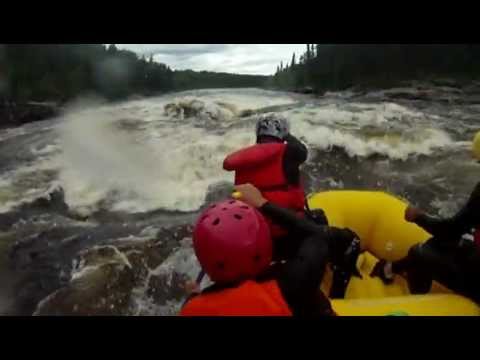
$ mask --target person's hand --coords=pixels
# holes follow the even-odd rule
[[[408,222],[414,222],[418,217],[418,216],[422,214],[422,212],[420,209],[413,207],[408,206],[406,210],[405,211],[405,220]]]
[[[235,186],[235,191],[239,193],[239,199],[252,206],[256,208],[259,208],[264,205],[267,201],[262,195],[261,193],[256,187],[249,183]]]
[[[391,273],[391,263],[389,263],[385,260],[382,259],[377,262],[371,272],[369,276],[373,278],[376,277],[380,278],[385,285],[389,285],[393,283],[393,273]],[[386,268],[389,267],[390,269],[389,274],[386,273]]]
[[[309,209],[305,209],[305,213],[308,219],[312,220],[314,222],[319,225],[328,225],[328,220],[326,216],[324,211],[321,209],[315,209],[311,210]]]

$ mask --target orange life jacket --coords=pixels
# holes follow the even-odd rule
[[[181,316],[292,316],[291,310],[282,295],[276,280],[271,280],[263,282],[257,282],[252,280],[248,280],[241,283],[238,287],[203,293],[192,298],[185,304],[180,313]]]
[[[287,145],[283,143],[265,143],[254,145],[240,150],[229,155],[225,159],[223,165],[224,169],[228,171],[235,171],[235,185],[250,183],[259,189],[267,200],[279,206],[293,210],[298,213],[299,216],[303,216],[305,203],[305,193],[302,185],[289,185],[285,176],[283,166],[283,158]],[[287,233],[279,226],[268,220],[273,238]]]

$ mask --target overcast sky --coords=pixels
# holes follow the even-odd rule
[[[221,72],[270,75],[274,73],[278,64],[282,61],[285,63],[291,61],[291,57],[294,52],[298,55],[306,50],[306,44],[247,44],[243,45],[239,44],[115,44],[119,48],[131,50],[141,54],[148,55],[153,54],[155,61],[164,63],[175,70],[191,69],[198,71],[203,70]]]

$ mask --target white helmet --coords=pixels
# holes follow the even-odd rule
[[[256,133],[257,137],[264,136],[269,136],[283,140],[289,133],[289,123],[287,119],[283,116],[278,114],[268,114],[263,116],[257,121],[256,128]]]

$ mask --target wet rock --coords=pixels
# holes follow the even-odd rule
[[[147,296],[151,297],[155,303],[162,304],[166,303],[169,300],[178,300],[182,299],[185,295],[185,290],[184,285],[188,278],[185,274],[181,274],[174,271],[169,275],[155,275],[150,278],[148,284]]]
[[[63,189],[60,185],[48,190],[46,194],[36,199],[32,202],[21,207],[25,208],[34,209],[39,209],[43,211],[51,211],[56,212],[61,214],[65,214],[68,212],[69,208],[65,201],[65,194]]]
[[[383,91],[383,95],[390,99],[396,99],[417,100],[427,100],[432,96],[433,92],[430,90],[421,90],[410,88],[406,88],[404,89],[395,89]]]
[[[302,94],[312,94],[314,93],[314,89],[312,87],[308,86],[305,87],[296,89],[295,88],[294,92]]]
[[[130,303],[130,298],[132,290],[135,284],[132,269],[124,265],[111,262],[92,268],[66,286],[56,291],[41,302],[33,315],[123,315],[128,314]]]
[[[69,212],[69,208],[65,201],[65,197],[64,190],[60,187],[53,187],[43,195],[30,202],[24,203],[20,205],[8,212],[0,214],[0,231],[8,231],[13,226],[21,220],[25,221],[29,219],[33,219],[41,217],[46,217],[61,219],[64,221],[64,217],[69,217],[74,220],[84,220],[79,217]],[[61,215],[59,217],[55,215]]]
[[[0,127],[6,127],[19,126],[31,122],[39,121],[54,117],[59,114],[59,109],[56,104],[50,103],[39,103],[31,102],[18,104],[13,102],[5,101],[0,102]]]
[[[461,88],[464,82],[460,80],[447,78],[438,78],[436,79],[432,79],[430,82],[433,84],[437,86],[445,86],[455,88]]]
[[[478,94],[474,94],[467,96],[465,96],[461,98],[456,101],[456,104],[463,105],[473,105],[480,104],[480,90]]]
[[[210,103],[208,104],[203,101],[196,99],[184,99],[170,103],[164,106],[164,115],[183,120],[186,119],[195,119],[212,120],[216,122],[234,117],[239,115],[239,112],[235,105],[219,101]]]
[[[146,290],[145,295],[151,298],[154,303],[161,304],[173,299],[180,299],[185,296],[184,284],[187,279],[186,275],[169,271],[149,276],[152,271],[160,266],[166,257],[161,257],[161,249],[155,245],[155,239],[139,244],[122,244],[119,240],[113,245],[96,246],[82,252],[77,256],[70,281],[68,284],[47,297],[40,303],[35,313],[37,315],[126,315],[135,313],[134,301],[130,298],[135,294],[134,289],[142,288],[146,284]]]
[[[39,303],[35,315],[115,315],[128,314],[130,307],[130,296],[138,281],[146,276],[147,270],[139,274],[144,267],[142,261],[137,261],[134,266],[124,250],[114,245],[103,245],[89,248],[80,252],[73,262],[70,280],[66,285],[52,293]]]
[[[463,93],[467,95],[476,95],[480,94],[480,83],[478,82],[473,82],[467,85],[462,88]]]
[[[38,308],[38,315],[55,314],[73,315],[77,314],[100,315],[127,314],[133,309],[129,300],[134,288],[143,287],[153,269],[158,268],[172,252],[182,246],[182,240],[191,236],[191,225],[181,224],[168,227],[156,228],[139,223],[130,223],[125,226],[121,224],[109,224],[91,225],[84,227],[50,227],[37,234],[32,235],[18,241],[12,246],[9,259],[12,267],[19,276],[14,288],[14,296],[16,305],[15,314],[22,315],[29,315],[33,313],[40,301],[44,300]]]
[[[256,112],[254,110],[248,109],[246,110],[244,110],[239,113],[239,117],[243,118],[244,117],[248,117],[254,115]]]
[[[66,284],[68,280],[61,274],[70,273],[73,257],[86,246],[91,245],[93,240],[82,234],[86,229],[78,228],[49,227],[50,228],[14,243],[9,251],[9,259],[10,267],[18,274],[19,279],[14,288],[14,296],[16,300],[18,314],[30,315],[40,300]]]
[[[191,100],[183,100],[176,103],[170,103],[164,106],[165,115],[185,119],[194,117],[198,117],[205,108],[205,102],[198,100],[195,99]]]

